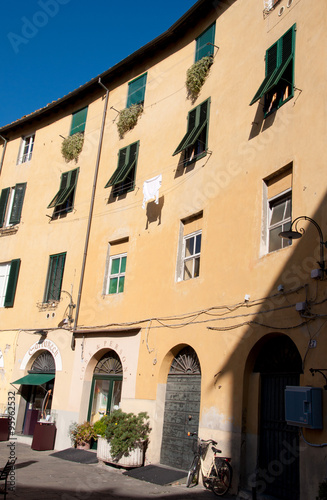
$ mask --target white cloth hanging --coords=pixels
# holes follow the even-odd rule
[[[146,203],[154,198],[155,198],[155,203],[158,204],[159,202],[159,190],[161,186],[162,182],[162,174],[160,174],[155,177],[148,180],[144,182],[143,187],[143,196],[144,194],[142,208],[145,209]]]

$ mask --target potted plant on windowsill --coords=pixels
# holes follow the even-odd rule
[[[97,439],[97,434],[94,429],[94,427],[87,421],[81,424],[74,423],[70,426],[69,431],[70,436],[73,444],[75,448],[82,449],[90,449],[91,444],[93,440]]]
[[[139,116],[143,113],[143,108],[142,104],[133,104],[133,105],[120,111],[119,118],[118,117],[117,127],[120,139],[122,139],[126,132],[133,129],[137,123]]]
[[[84,140],[84,133],[79,132],[65,138],[62,143],[61,150],[62,155],[67,163],[73,160],[77,162],[79,155],[82,151]]]
[[[151,431],[148,414],[145,411],[138,414],[126,413],[119,409],[101,418],[97,427],[100,432],[98,436],[97,456],[99,460],[111,463],[125,467],[137,467],[143,465],[144,461],[144,453],[148,438]]]

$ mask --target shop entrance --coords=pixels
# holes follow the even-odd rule
[[[282,500],[299,500],[299,437],[298,428],[287,424],[285,420],[285,412],[284,393],[286,385],[299,385],[299,378],[302,371],[302,361],[296,346],[288,336],[280,336],[268,340],[259,353],[253,371],[260,373],[261,384],[260,395],[260,417],[257,483],[262,493],[274,496]]]
[[[40,417],[46,419],[49,414],[50,416],[55,378],[55,362],[51,353],[47,351],[43,351],[35,360],[27,375],[12,383],[21,385],[20,393],[22,397],[21,403],[25,408],[22,427],[22,433],[29,436],[33,435],[35,426]]]
[[[198,358],[194,350],[189,346],[180,351],[173,361],[169,373],[167,382],[162,441],[160,463],[166,465],[183,470],[187,470],[190,466],[193,457],[192,444],[193,439],[188,436],[188,432],[198,432],[201,392],[201,372]]]
[[[109,351],[99,360],[94,370],[91,389],[88,416],[88,420],[92,425],[103,416],[110,413],[114,409],[118,409],[120,406],[122,387],[123,374],[122,365],[119,356],[113,351]]]

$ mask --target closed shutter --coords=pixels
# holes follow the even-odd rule
[[[128,108],[134,104],[142,104],[144,101],[145,95],[145,91],[147,76],[146,72],[145,74],[141,76],[129,83],[128,94],[127,105],[126,107]]]
[[[4,188],[6,189],[2,189],[0,199],[0,227],[3,227],[3,225],[5,217],[7,204],[10,191],[10,188]]]
[[[19,271],[20,267],[20,259],[16,259],[11,261],[10,271],[8,281],[7,287],[4,304],[4,307],[12,307],[14,303],[14,301]]]
[[[15,187],[15,191],[12,209],[10,217],[9,224],[18,224],[20,221],[23,203],[26,187],[26,183],[20,183],[22,184],[17,184]]]
[[[76,133],[80,132],[84,132],[85,128],[86,119],[88,110],[88,107],[87,107],[75,112],[72,116],[72,121],[70,135],[74,135]]]
[[[212,25],[196,39],[196,46],[195,63],[204,57],[208,56],[212,56],[214,52],[214,47],[213,45],[215,41],[215,23]]]

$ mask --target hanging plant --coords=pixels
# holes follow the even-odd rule
[[[74,160],[77,162],[80,152],[82,151],[84,139],[84,133],[76,133],[64,139],[61,147],[61,151],[64,158],[66,162]]]
[[[206,56],[201,59],[193,64],[187,71],[186,86],[188,94],[188,98],[193,102],[196,100],[205,81],[208,75],[210,68],[213,63],[213,58],[210,56]]]
[[[140,104],[135,104],[125,109],[120,112],[119,117],[117,124],[117,128],[119,133],[120,138],[122,139],[125,133],[130,130],[134,128],[137,123],[138,118],[143,111],[143,106]]]

